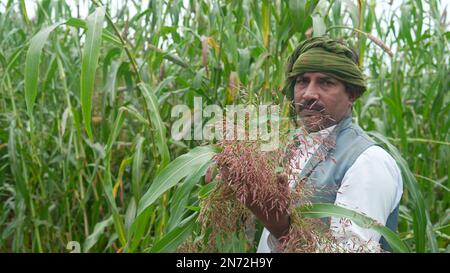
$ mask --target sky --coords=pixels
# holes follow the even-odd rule
[[[401,11],[400,7],[404,0],[366,0],[366,4],[375,1],[376,3],[376,10],[377,16],[386,16],[386,14],[396,13],[400,16]],[[72,17],[86,18],[88,15],[88,5],[92,0],[70,0],[65,2],[72,8]],[[120,7],[127,6],[129,9],[130,17],[134,16],[138,11],[130,0],[107,0],[111,5],[109,11],[113,18]],[[25,0],[26,7],[29,18],[35,18],[38,0]],[[440,6],[442,9],[439,14],[442,14],[445,8],[447,11],[447,18],[450,17],[448,10],[450,6],[450,0],[440,0]],[[150,1],[151,0],[137,0],[141,7],[139,11],[146,9]],[[9,0],[0,0],[0,13],[4,10],[5,3]],[[355,3],[358,1],[354,0],[338,0],[344,3],[348,2]],[[167,21],[166,25],[172,25],[170,21],[170,17],[167,17]],[[182,0],[186,6],[189,4],[189,0]],[[394,37],[388,37],[386,42],[390,45],[389,41]],[[80,15],[77,14],[77,4],[81,8],[79,9]],[[424,5],[424,9],[427,11],[429,5]],[[180,19],[179,24],[184,23]],[[388,25],[382,25],[382,29]],[[131,31],[129,35],[134,35]],[[163,47],[165,45],[157,45]],[[183,31],[181,28],[179,31]],[[18,4],[16,8],[18,9]]]
[[[400,6],[403,0],[378,0],[376,7],[376,13],[380,14],[387,9],[397,10]],[[91,0],[70,0],[65,2],[67,2],[69,6],[73,7],[74,15],[75,17],[76,13],[76,8],[78,2],[80,6],[80,17],[83,18],[87,17],[88,11],[88,3]],[[129,4],[130,0],[111,0],[111,10],[113,14],[117,7],[121,7],[125,5],[129,7],[130,15],[134,15],[137,11],[133,5]],[[37,0],[25,0],[27,11],[30,18],[34,18],[37,4],[36,5]],[[450,6],[450,0],[440,0],[441,7],[445,8]],[[150,0],[140,0],[142,10],[147,7]],[[183,0],[184,3],[188,4],[188,0]],[[0,2],[5,2],[8,0],[0,0]],[[350,0],[349,2],[353,2],[356,3],[357,1]],[[0,5],[0,12],[1,10],[3,5]],[[345,0],[340,0],[343,2],[348,2]]]

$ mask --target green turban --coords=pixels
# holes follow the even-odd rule
[[[289,99],[293,99],[294,89],[297,76],[306,72],[319,72],[329,74],[344,83],[347,83],[359,87],[363,93],[366,89],[366,82],[361,70],[357,64],[353,61],[354,55],[351,49],[342,43],[327,37],[314,37],[304,41],[297,47],[288,60],[286,75],[286,80],[284,90]]]

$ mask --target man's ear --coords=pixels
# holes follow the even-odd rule
[[[354,103],[362,94],[362,93],[359,89],[359,88],[350,84],[346,84],[345,86],[348,97],[351,103]]]
[[[349,99],[351,103],[354,103],[356,99],[360,98],[359,97],[359,93],[358,95],[356,92],[348,92]]]
[[[353,103],[357,98],[357,97],[353,92],[349,94],[349,100]]]

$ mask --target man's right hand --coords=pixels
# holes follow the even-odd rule
[[[274,210],[269,210],[266,215],[265,209],[263,209],[257,205],[252,205],[253,201],[246,197],[246,206],[263,224],[277,239],[287,234],[289,227],[289,214],[286,212],[278,212],[278,213]],[[216,165],[212,165],[207,171],[205,175],[205,183],[210,183],[215,179],[225,181],[227,180],[229,173],[229,168],[223,166],[219,171]],[[284,184],[288,187],[287,180],[287,176],[283,175],[278,175],[277,179],[282,181],[278,182]]]

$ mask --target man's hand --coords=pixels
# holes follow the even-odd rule
[[[278,239],[283,236],[287,235],[290,226],[289,219],[289,215],[287,210],[282,212],[278,211],[274,208],[270,210],[270,205],[268,204],[262,208],[257,205],[251,205],[253,200],[249,200],[249,201],[246,205],[252,212],[263,224],[270,232],[272,234]],[[288,177],[284,174],[277,175],[278,182],[289,187],[287,181]]]
[[[289,230],[289,215],[287,211],[283,212],[276,211],[276,209],[270,210],[270,204],[267,204],[262,207],[253,203],[254,200],[251,199],[251,195],[249,194],[246,199],[245,205],[263,224],[276,238],[279,238],[286,235]],[[209,183],[215,179],[219,179],[223,181],[226,181],[229,175],[230,170],[226,167],[222,167],[217,173],[217,167],[212,165],[207,171],[205,175],[205,183]],[[289,187],[287,180],[287,176],[284,174],[277,175],[278,183],[287,187]]]

